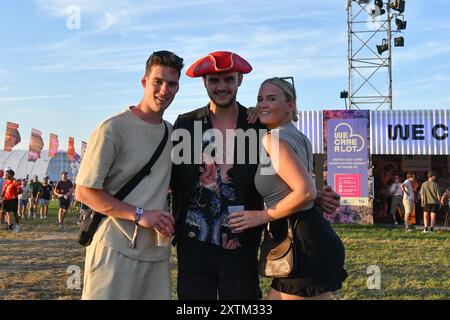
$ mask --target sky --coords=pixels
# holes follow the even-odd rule
[[[22,141],[15,149],[27,149],[32,127],[41,131],[47,149],[50,132],[59,135],[60,150],[66,150],[69,136],[75,137],[76,152],[80,152],[80,140],[88,141],[90,134],[101,121],[141,101],[143,91],[140,83],[148,56],[155,50],[170,50],[184,58],[186,68],[198,59],[213,51],[226,50],[238,53],[252,64],[253,72],[244,76],[244,81],[238,93],[238,101],[247,106],[254,106],[259,86],[264,79],[275,76],[293,76],[299,99],[297,107],[301,110],[342,109],[346,106],[338,94],[348,87],[346,0],[311,1],[301,0],[227,0],[164,0],[22,0],[18,1],[1,1],[0,6],[0,145],[3,149],[6,121],[18,123]],[[442,109],[450,106],[450,26],[448,22],[449,0],[407,0],[404,16],[408,23],[404,33],[405,47],[393,49],[393,109]],[[200,79],[189,78],[183,73],[180,80],[180,91],[163,118],[173,123],[177,115],[207,105],[208,98]],[[367,13],[362,18],[371,21]]]

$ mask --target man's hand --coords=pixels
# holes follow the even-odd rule
[[[151,210],[149,211],[144,211],[144,212],[139,222],[140,225],[145,228],[152,228],[165,237],[171,237],[174,231],[174,224],[175,222],[173,216],[169,213],[162,210]]]
[[[259,113],[257,108],[255,107],[249,107],[247,110],[247,120],[249,124],[254,124],[259,118]]]
[[[325,186],[322,192],[317,192],[316,203],[322,208],[324,212],[328,214],[332,214],[336,212],[337,209],[340,205],[340,195],[339,195],[332,190],[331,186]]]

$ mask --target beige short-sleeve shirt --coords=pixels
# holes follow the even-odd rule
[[[150,159],[163,137],[165,128],[163,123],[155,125],[150,124],[136,117],[128,107],[126,110],[102,122],[95,130],[89,140],[76,180],[77,185],[106,190],[113,195],[135,175]],[[170,258],[170,247],[155,247],[156,235],[153,229],[140,228],[135,249],[130,249],[130,243],[134,230],[134,222],[125,220],[109,217],[103,220],[94,236],[93,243],[98,242],[131,258],[141,261],[156,261]],[[161,155],[152,168],[151,174],[143,179],[139,184],[123,201],[132,205],[148,210],[157,209],[168,210],[167,197],[171,171],[171,154],[172,144],[170,137],[172,126],[166,122],[169,128],[169,138]]]

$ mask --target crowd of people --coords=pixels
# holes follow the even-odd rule
[[[75,185],[67,177],[68,173],[65,171],[61,172],[61,181],[50,181],[46,175],[41,182],[36,174],[30,182],[26,179],[15,179],[15,171],[8,167],[4,170],[0,170],[0,192],[1,224],[6,225],[6,229],[18,233],[21,229],[20,221],[24,219],[35,219],[39,213],[39,219],[46,219],[48,216],[49,205],[51,200],[57,200],[59,209],[58,214],[58,226],[59,230],[64,230],[64,220],[67,213],[76,201],[74,197],[75,193]],[[82,216],[80,213],[79,224]],[[81,206],[77,203],[77,208]]]
[[[410,216],[420,208],[423,212],[423,222],[424,226],[423,233],[433,233],[436,225],[436,216],[440,213],[446,214],[446,220],[443,224],[447,225],[448,216],[450,209],[450,186],[442,192],[436,181],[436,174],[431,170],[427,172],[428,180],[423,182],[417,192],[415,192],[416,178],[414,172],[407,172],[405,181],[401,182],[400,177],[396,175],[389,187],[390,203],[390,214],[392,215],[393,223],[397,224],[401,223],[398,217],[398,212],[403,218],[404,224],[406,232],[410,232],[413,230],[410,224]],[[416,213],[416,221],[419,220]]]

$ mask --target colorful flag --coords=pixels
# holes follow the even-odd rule
[[[58,135],[50,133],[49,151],[48,156],[51,158],[55,157],[57,153],[59,145],[58,136]]]
[[[81,159],[79,160],[82,160],[84,156],[87,146],[87,143],[83,141],[81,141]]]
[[[73,137],[69,137],[69,142],[68,146],[67,155],[68,161],[75,161],[75,152],[74,143],[74,139]]]
[[[9,122],[7,122],[7,126],[5,135],[5,139],[4,150],[7,151],[12,151],[12,148],[16,145],[20,143],[21,139],[19,131],[18,132],[19,125],[15,123]]]
[[[32,162],[36,162],[36,160],[40,158],[40,154],[43,148],[44,144],[42,137],[42,132],[36,129],[32,129],[29,147],[28,157],[28,161]]]

